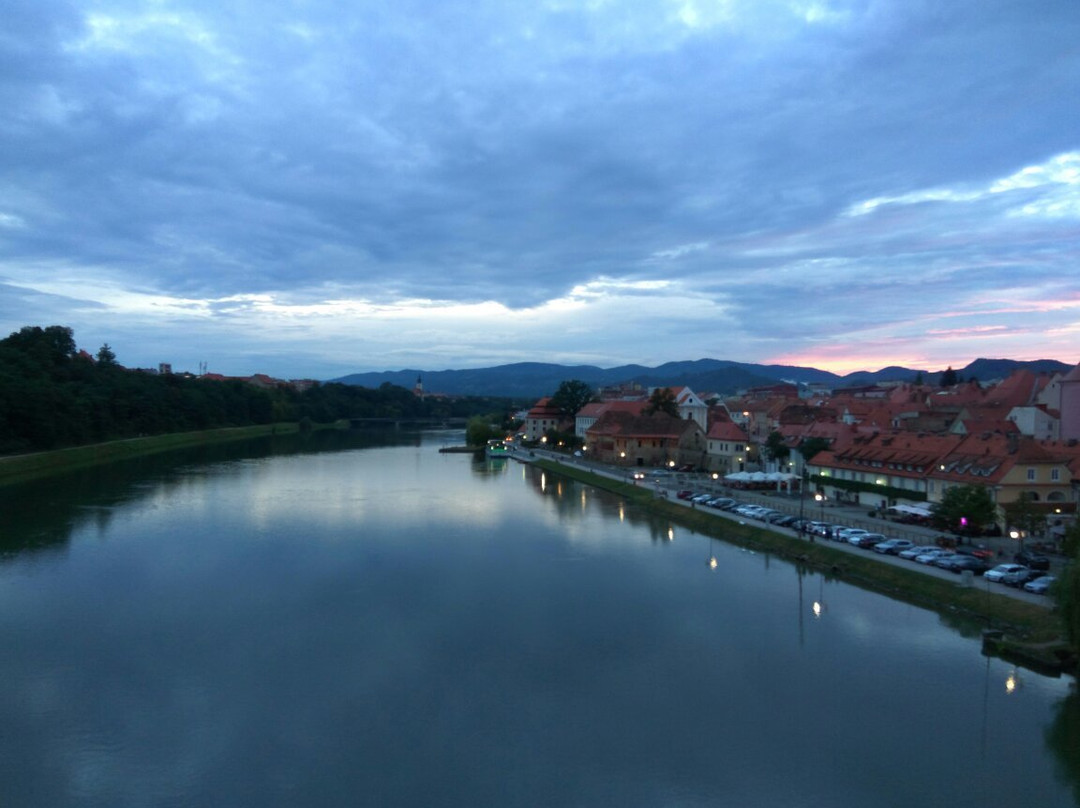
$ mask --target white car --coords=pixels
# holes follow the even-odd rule
[[[1046,594],[1049,588],[1056,580],[1055,576],[1047,575],[1025,583],[1023,587],[1025,591],[1037,594]]]
[[[1024,566],[1013,563],[1004,563],[996,566],[984,573],[984,579],[993,582],[1001,582],[1005,576],[1025,570]]]
[[[852,528],[843,528],[836,532],[836,540],[854,544],[858,544],[858,538],[870,532],[864,529]]]
[[[942,548],[933,548],[922,554],[915,557],[917,563],[930,565],[934,563],[937,559],[954,554],[954,551]]]
[[[917,545],[903,550],[898,554],[900,558],[911,559],[916,559],[917,556],[940,549],[933,546],[927,546]]]
[[[873,546],[874,551],[881,554],[890,554],[894,555],[913,546],[911,541],[903,539],[888,539],[878,543]]]

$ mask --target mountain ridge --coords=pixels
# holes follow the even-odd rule
[[[891,366],[875,371],[857,371],[843,375],[806,366],[767,365],[703,358],[694,360],[668,362],[652,368],[634,363],[606,369],[590,365],[563,365],[554,363],[522,362],[483,368],[434,371],[408,369],[348,374],[328,381],[373,388],[388,383],[411,389],[419,377],[426,391],[455,395],[538,397],[554,393],[561,381],[578,379],[596,387],[636,382],[645,387],[683,385],[698,391],[729,395],[741,389],[791,382],[802,384],[823,384],[838,388],[899,381],[914,381],[918,376],[932,384],[945,372]],[[1005,377],[1020,367],[1036,373],[1055,373],[1069,370],[1073,366],[1056,360],[1041,359],[1031,361],[979,358],[962,368],[954,369],[960,379],[984,382]]]

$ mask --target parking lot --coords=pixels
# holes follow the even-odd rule
[[[1039,605],[1053,606],[1047,595],[1027,592],[1020,586],[1011,586],[985,579],[979,571],[968,575],[883,552],[874,552],[872,546],[859,547],[847,540],[838,540],[771,523],[747,514],[708,505],[684,494],[729,498],[740,505],[754,505],[795,518],[879,534],[885,539],[900,539],[922,547],[936,546],[942,532],[934,528],[871,517],[866,506],[853,506],[774,491],[747,490],[730,487],[706,474],[684,474],[655,470],[617,468],[555,453],[543,452],[543,457],[647,488],[659,496],[688,508],[707,510],[718,518],[745,524],[755,524],[801,540],[826,542],[837,551],[872,556],[881,563],[899,566],[966,585],[983,587],[988,591]],[[955,549],[962,555],[976,554],[986,560],[988,567],[1013,561],[1014,554],[1021,549],[1017,542],[1007,537],[987,537],[964,542]],[[1061,559],[1051,558],[1051,575],[1061,563]]]

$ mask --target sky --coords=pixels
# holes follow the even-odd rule
[[[615,366],[708,358],[815,366],[841,373],[896,365],[929,370],[963,366],[978,357],[1080,361],[1080,5],[1074,0],[125,0],[3,0],[0,30],[0,337],[27,325],[72,327],[78,345],[92,353],[108,343],[121,365],[245,375],[327,379],[358,371],[459,369],[528,361]]]

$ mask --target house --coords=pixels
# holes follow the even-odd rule
[[[900,504],[911,505],[925,503],[928,498],[927,477],[937,464],[963,441],[961,436],[914,434],[898,430],[887,432],[858,433],[818,454],[807,464],[811,480],[826,497],[846,502],[866,505],[876,508]]]
[[[748,453],[751,448],[745,430],[730,420],[716,420],[712,425],[706,435],[706,460],[704,467],[709,471],[724,474],[745,470]]]
[[[679,466],[687,464],[697,467],[703,466],[706,460],[705,433],[694,419],[675,418],[660,412],[645,416],[618,410],[608,410],[586,432],[586,450],[589,456],[606,463],[636,466]]]
[[[562,411],[556,406],[551,403],[551,397],[545,397],[538,400],[525,415],[524,424],[525,440],[538,441],[549,431],[559,429],[563,418]]]
[[[641,415],[648,403],[645,399],[637,400],[618,400],[594,402],[587,403],[575,416],[575,434],[584,440],[587,430],[607,411],[621,411],[630,413],[634,415]]]

